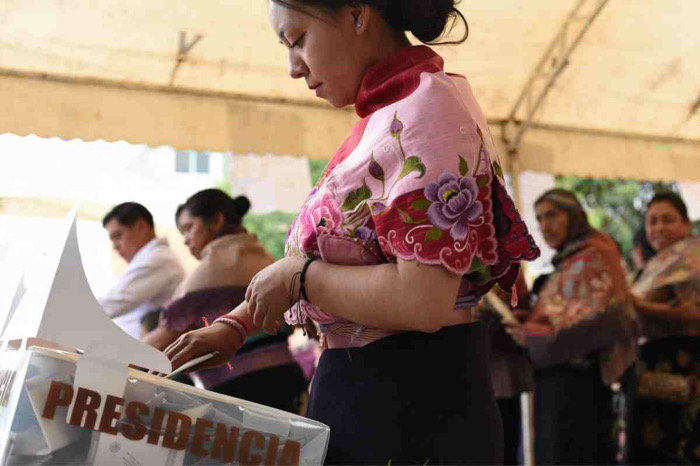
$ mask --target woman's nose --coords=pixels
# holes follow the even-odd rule
[[[290,53],[289,60],[289,73],[291,78],[296,79],[305,77],[308,73],[308,69],[303,61],[294,53]]]

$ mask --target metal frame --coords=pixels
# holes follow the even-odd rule
[[[516,205],[520,205],[520,199],[518,175],[520,173],[517,155],[520,144],[525,134],[532,124],[537,111],[554,85],[557,79],[569,64],[569,59],[580,43],[584,36],[609,0],[579,0],[577,4],[567,17],[532,73],[508,117],[502,124],[502,139],[507,149],[507,153],[513,186]],[[517,117],[524,106],[525,118],[519,121]]]

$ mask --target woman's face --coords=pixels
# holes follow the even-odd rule
[[[569,218],[565,211],[561,210],[552,202],[545,200],[535,206],[536,217],[545,241],[550,247],[558,251],[562,249],[568,238],[569,222]]]
[[[354,104],[366,69],[369,65],[367,56],[363,51],[366,45],[360,36],[364,33],[363,15],[358,13],[360,7],[343,7],[337,12],[331,13],[319,8],[300,5],[306,12],[295,10],[276,3],[270,0],[268,13],[271,25],[281,42],[288,50],[290,76],[294,79],[303,78],[310,90],[314,91],[316,96],[328,101],[333,107],[342,107]],[[363,6],[362,10],[369,7]]]
[[[689,236],[691,232],[690,222],[683,219],[680,213],[670,202],[664,201],[658,201],[649,206],[645,219],[645,228],[648,242],[655,251],[658,252]]]
[[[193,256],[199,260],[203,249],[212,241],[216,238],[216,229],[209,225],[200,217],[191,215],[187,209],[183,209],[179,215],[178,220],[178,227],[184,238],[184,242]]]

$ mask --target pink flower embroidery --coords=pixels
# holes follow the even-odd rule
[[[306,252],[312,251],[317,249],[317,235],[321,232],[327,232],[331,233],[341,231],[343,220],[342,214],[338,205],[329,193],[326,192],[310,200],[299,216],[301,233],[301,249]]]

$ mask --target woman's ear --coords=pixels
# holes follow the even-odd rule
[[[217,212],[211,220],[209,224],[210,229],[216,234],[224,227],[226,223],[226,219],[223,213]]]
[[[361,3],[356,3],[350,7],[350,13],[352,16],[353,23],[356,33],[359,35],[363,33],[367,30],[372,14],[371,8],[367,4]]]

